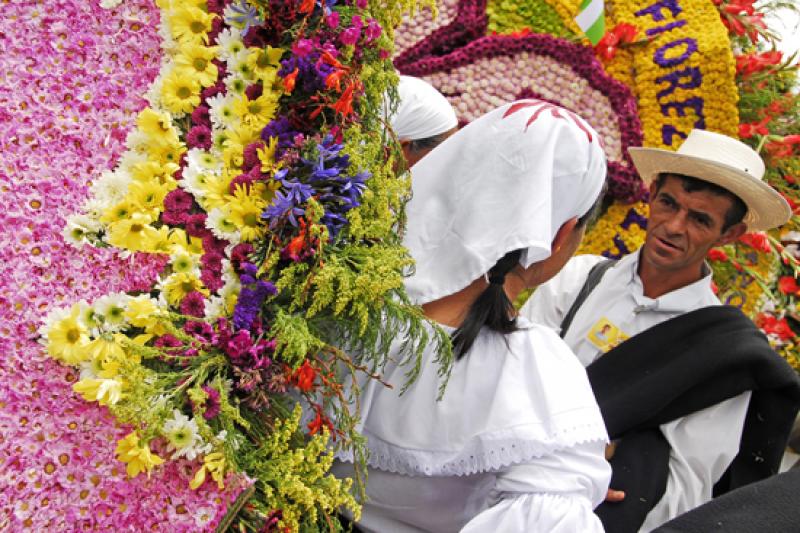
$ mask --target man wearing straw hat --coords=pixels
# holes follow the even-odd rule
[[[648,148],[629,149],[638,171],[650,188],[650,214],[645,243],[640,250],[614,262],[598,256],[575,256],[555,278],[538,288],[520,314],[557,329],[587,370],[613,444],[608,451],[614,474],[608,499],[597,510],[608,532],[648,531],[728,490],[775,474],[800,400],[800,386],[795,372],[770,348],[765,336],[737,309],[722,305],[713,292],[711,272],[704,260],[710,248],[733,242],[747,231],[766,230],[784,224],[792,214],[787,202],[763,180],[764,163],[755,151],[733,138],[702,130],[693,130],[677,152]]]

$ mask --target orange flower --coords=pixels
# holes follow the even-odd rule
[[[297,76],[299,71],[296,67],[292,72],[285,77],[283,81],[284,90],[288,93],[292,92],[295,86]]]
[[[330,107],[344,118],[350,115],[353,111],[353,95],[357,84],[353,81],[350,81],[338,101]]]

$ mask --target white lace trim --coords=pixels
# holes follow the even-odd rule
[[[469,440],[460,450],[450,451],[411,449],[387,442],[365,431],[369,453],[367,463],[370,467],[399,474],[413,476],[461,476],[490,471],[497,471],[515,464],[521,464],[554,452],[588,442],[609,441],[603,422],[593,421],[565,427],[549,432],[540,424],[528,424],[476,436]],[[337,458],[343,461],[354,462],[352,450],[344,450],[337,453]]]

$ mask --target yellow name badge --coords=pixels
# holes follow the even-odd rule
[[[629,336],[611,322],[611,321],[604,317],[595,323],[588,333],[587,338],[590,342],[604,353],[609,351],[629,338]]]

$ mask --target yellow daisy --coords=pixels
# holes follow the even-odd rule
[[[271,86],[274,80],[280,65],[279,61],[283,53],[283,49],[269,46],[265,48],[255,48],[251,49],[247,58],[247,63],[256,78],[263,80],[265,88]]]
[[[249,242],[257,239],[263,236],[266,230],[266,225],[260,217],[267,204],[259,195],[251,195],[247,193],[244,187],[237,186],[232,199],[228,205],[231,220],[235,223],[240,232],[242,241]]]
[[[183,5],[172,10],[168,14],[168,18],[173,37],[181,43],[202,42],[208,44],[208,33],[212,27],[212,23],[216,15],[212,13],[208,13],[197,7],[189,5]]]
[[[130,300],[125,311],[125,317],[132,326],[140,328],[144,328],[146,332],[160,335],[166,332],[162,322],[165,318],[165,311],[158,305],[157,301],[144,294]]]
[[[154,142],[171,143],[178,143],[179,139],[177,131],[172,127],[171,116],[167,113],[154,110],[148,107],[141,111],[137,118],[137,127],[144,133]]]
[[[122,397],[123,383],[115,379],[104,379],[89,378],[81,380],[73,385],[73,390],[81,395],[86,401],[96,401],[101,405],[115,405]]]
[[[155,219],[163,209],[163,202],[165,197],[170,190],[156,181],[140,182],[142,181],[134,181],[129,187],[127,199],[130,199],[140,212],[147,214]]]
[[[203,285],[199,278],[190,273],[174,273],[162,281],[162,290],[166,297],[168,303],[174,307],[178,307],[186,295],[194,291],[198,291],[207,296],[210,292]]]
[[[245,94],[233,101],[233,110],[240,118],[242,122],[253,128],[261,129],[274,118],[277,107],[277,102],[267,94],[263,94],[257,98],[252,100]]]
[[[199,83],[191,74],[191,72],[181,69],[174,69],[169,75],[165,76],[162,82],[161,93],[162,102],[167,110],[173,113],[191,113],[196,106],[200,104],[200,93],[201,87]]]
[[[147,215],[140,213],[133,213],[130,217],[113,223],[109,225],[107,240],[110,245],[133,251],[146,251],[151,247],[158,236],[158,233],[154,227],[149,224],[153,220]]]
[[[226,204],[230,197],[230,188],[231,178],[224,175],[209,175],[205,181],[202,188],[202,198],[201,203],[204,210],[208,212],[215,208],[220,207]]]
[[[127,464],[126,470],[129,477],[133,478],[142,472],[147,472],[149,477],[150,470],[155,466],[162,464],[164,461],[157,455],[152,453],[149,448],[149,444],[144,444],[144,446],[139,446],[139,438],[136,432],[134,431],[118,442],[115,453],[118,460]]]
[[[128,198],[126,196],[126,199],[106,209],[100,217],[100,221],[106,224],[112,224],[127,219],[137,212],[137,208],[133,202]]]
[[[212,61],[216,56],[217,52],[217,47],[213,46],[209,47],[194,43],[187,43],[181,45],[179,53],[175,59],[176,65],[186,71],[192,73],[192,77],[196,79],[203,87],[208,87],[216,82],[218,74],[218,70],[216,66]]]
[[[89,359],[91,355],[87,348],[89,341],[88,330],[79,319],[81,309],[79,304],[74,304],[71,309],[69,315],[54,323],[47,332],[47,351],[54,358],[73,365]]]

